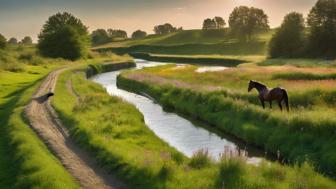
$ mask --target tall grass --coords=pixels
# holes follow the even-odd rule
[[[137,92],[145,92],[149,94],[159,101],[163,106],[179,112],[205,121],[250,143],[252,143],[276,154],[279,149],[286,160],[293,163],[298,162],[302,163],[308,159],[316,165],[316,169],[330,175],[335,176],[336,165],[335,160],[336,155],[333,147],[336,143],[336,141],[333,136],[335,132],[336,119],[332,119],[331,116],[324,118],[318,110],[313,113],[304,113],[290,114],[277,111],[271,113],[267,110],[263,110],[258,106],[250,104],[236,98],[228,97],[219,92],[201,92],[190,89],[186,89],[169,85],[162,85],[150,84],[129,79],[124,75],[118,76],[118,85],[126,89]],[[329,113],[331,115],[336,112],[333,111]]]

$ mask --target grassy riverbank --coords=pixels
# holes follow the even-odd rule
[[[212,72],[198,73],[195,66],[179,66],[169,65],[157,68],[149,68],[139,71],[124,73],[118,80],[118,85],[122,87],[136,92],[143,91],[153,96],[165,107],[207,122],[248,142],[262,147],[275,154],[279,150],[284,158],[291,162],[303,162],[307,160],[313,162],[316,169],[335,177],[336,164],[334,147],[336,143],[334,136],[336,131],[335,108],[335,91],[331,86],[336,84],[334,80],[330,80],[326,75],[335,73],[336,69],[331,67],[327,69],[322,67],[318,68],[309,68],[309,60],[308,63],[305,68],[295,67],[291,65],[262,67],[254,65],[243,65],[237,68],[228,69],[220,72]],[[247,85],[250,79],[254,79],[275,87],[280,84],[289,90],[291,113],[280,112],[277,108],[273,110],[262,110],[256,94],[247,94]],[[302,73],[299,80],[292,80],[298,77],[298,73]],[[325,61],[326,66],[329,66],[329,62]],[[314,74],[314,77],[305,73]],[[296,60],[291,60],[288,64]],[[293,76],[288,79],[289,75]],[[286,73],[287,75],[280,75]]]
[[[57,60],[54,64],[50,64],[51,60],[38,57],[33,53],[34,49],[30,46],[28,49],[23,47],[19,49],[15,47],[9,47],[11,48],[0,52],[0,131],[0,188],[4,189],[8,188],[51,188],[55,189],[70,188],[80,188],[77,183],[48,149],[35,133],[31,130],[23,114],[25,105],[30,101],[32,95],[42,79],[52,70],[64,65],[64,61]],[[18,58],[23,54],[32,57],[32,62],[23,61]],[[39,59],[44,62],[36,66],[31,64]]]
[[[237,157],[233,158],[224,157],[220,162],[215,163],[208,157],[205,152],[196,154],[193,158],[189,159],[170,147],[147,128],[139,111],[132,105],[117,97],[109,96],[101,86],[85,79],[85,73],[71,70],[60,76],[56,89],[56,95],[53,100],[53,104],[63,121],[71,129],[71,134],[81,146],[89,151],[108,169],[115,172],[133,188],[210,188],[234,188],[299,188],[303,186],[310,186],[314,188],[335,188],[335,183],[314,173],[312,168],[307,164],[301,167],[290,168],[274,163],[264,163],[258,166],[247,165],[242,159]]]

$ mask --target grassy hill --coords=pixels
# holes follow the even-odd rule
[[[136,52],[162,54],[194,55],[198,54],[209,55],[217,54],[218,55],[267,55],[267,44],[272,35],[274,30],[262,33],[256,35],[254,40],[250,42],[240,42],[236,37],[232,36],[226,28],[222,30],[203,31],[201,30],[189,30],[181,31],[165,35],[151,35],[145,38],[136,40],[130,39],[122,41],[113,42],[92,48],[101,51],[113,51],[120,54],[127,53],[134,53]]]

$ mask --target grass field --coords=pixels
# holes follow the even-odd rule
[[[129,40],[114,42],[93,48],[94,50],[105,51],[112,51],[120,54],[137,52],[159,54],[193,55],[254,55],[265,56],[267,53],[267,44],[275,30],[270,30],[269,32],[261,33],[256,35],[254,40],[250,42],[241,42],[231,35],[229,31],[226,29],[224,30],[214,30],[210,31],[194,30],[189,30],[181,31],[165,35],[156,35],[147,37],[147,38],[135,40]]]
[[[54,64],[33,65],[18,61],[16,55],[24,50],[18,50],[13,53],[13,48],[6,55],[8,59],[15,61],[14,64],[22,64],[19,69],[12,69],[16,66],[9,62],[0,62],[0,67],[4,64],[10,64],[3,67],[5,69],[0,71],[0,130],[0,188],[52,188],[56,189],[67,188],[79,188],[77,182],[67,172],[60,163],[40,140],[37,136],[29,127],[23,115],[24,106],[29,102],[32,94],[38,85],[40,80],[52,70],[65,64],[60,62]]]
[[[38,55],[34,46],[10,46],[4,50],[0,50],[0,146],[0,188],[4,189],[9,188],[51,188],[55,189],[72,188],[80,188],[76,180],[70,175],[34,132],[30,128],[24,116],[24,108],[31,99],[32,95],[42,79],[51,71],[64,66],[71,66],[92,64],[109,60],[122,61],[130,57],[120,57],[110,54],[102,55],[92,54],[92,59],[86,61],[70,62],[60,59],[50,59],[42,57]]]
[[[334,148],[336,141],[333,136],[336,131],[335,107],[336,103],[336,82],[333,78],[336,70],[331,61],[313,60],[267,60],[259,64],[274,64],[280,61],[282,66],[258,66],[259,63],[248,64],[218,72],[210,72],[200,73],[196,72],[197,66],[182,66],[168,65],[156,68],[147,68],[143,70],[124,73],[118,80],[119,85],[134,91],[144,91],[152,95],[166,107],[171,109],[208,122],[231,134],[262,147],[274,153],[279,149],[281,153],[289,162],[303,162],[307,160],[312,161],[318,170],[335,177],[336,163],[336,156]],[[275,103],[273,105],[273,110],[262,110],[256,92],[247,93],[247,86],[250,79],[262,82],[272,87],[282,86],[289,91],[291,113],[280,112]],[[319,62],[324,66],[316,67],[313,62]]]

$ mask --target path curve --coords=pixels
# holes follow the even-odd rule
[[[59,159],[64,166],[77,180],[83,188],[92,189],[104,189],[108,188],[113,189],[122,189],[127,188],[125,184],[120,181],[115,177],[99,166],[96,161],[92,158],[83,150],[78,147],[70,136],[67,128],[61,123],[45,94],[50,91],[54,91],[59,74],[63,72],[66,69],[60,69],[50,73],[44,80],[33,96],[33,100],[25,107],[25,114],[30,123],[30,126],[47,145],[51,150]]]

